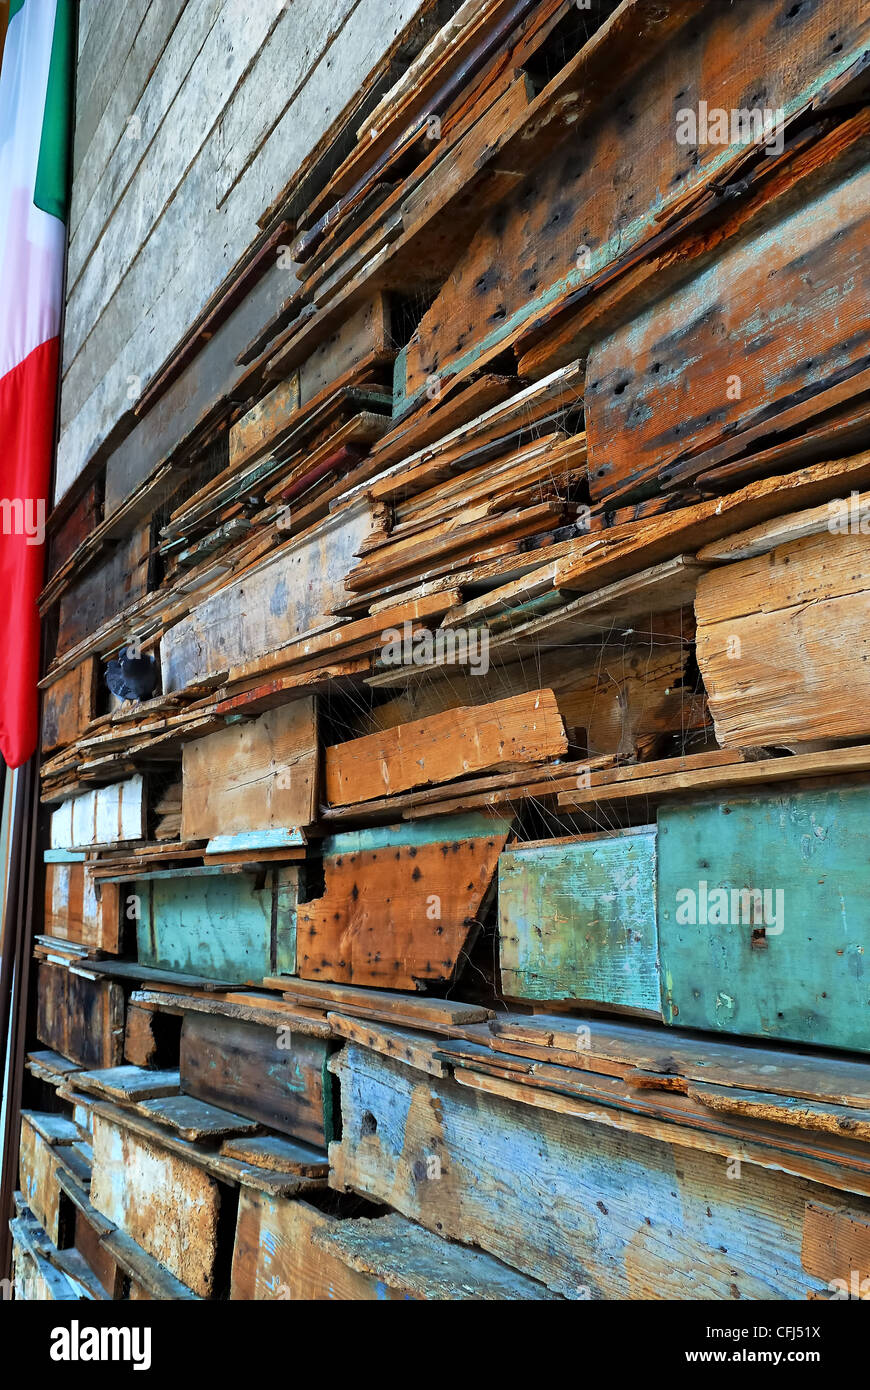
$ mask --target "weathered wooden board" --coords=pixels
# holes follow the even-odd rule
[[[328,336],[288,379],[279,383],[230,429],[230,465],[236,468],[251,462],[275,449],[292,426],[298,411],[370,354],[386,354],[389,346],[389,311],[385,296],[377,294],[365,302]]]
[[[333,1109],[332,1080],[325,1067],[331,1048],[329,1042],[286,1029],[279,1029],[217,1015],[190,1013],[185,1016],[181,1040],[181,1086],[188,1095],[232,1111],[323,1150],[333,1135]]]
[[[90,1269],[110,1300],[120,1300],[123,1296],[125,1278],[123,1270],[115,1258],[101,1242],[106,1223],[88,1204],[75,1207],[73,1245]]]
[[[315,349],[299,367],[301,404],[306,405],[323,390],[372,355],[383,356],[396,350],[391,333],[390,309],[387,296],[376,292],[371,298],[365,300],[330,334]]]
[[[182,839],[209,839],[230,832],[234,834],[308,825],[317,814],[317,778],[319,757],[315,700],[311,696],[268,711],[254,721],[238,723],[186,744],[183,751]]]
[[[65,1246],[72,1234],[71,1214],[63,1205],[62,1194],[57,1182],[55,1144],[68,1145],[81,1138],[81,1132],[76,1124],[60,1115],[31,1116],[28,1112],[23,1112],[21,1118],[21,1131],[19,1151],[19,1182],[27,1205],[52,1242],[57,1247]]]
[[[616,490],[649,489],[648,479],[679,458],[697,452],[788,403],[807,398],[866,359],[870,329],[870,301],[864,259],[870,215],[870,167],[864,167],[747,241],[726,242],[718,260],[694,279],[597,344],[588,358],[585,406],[592,497],[604,498]]]
[[[219,1185],[203,1168],[147,1138],[100,1115],[94,1115],[94,1159],[90,1195],[93,1206],[128,1235],[199,1296],[208,1297],[214,1293],[217,1268],[221,1196]]]
[[[77,1082],[82,1089],[113,1101],[135,1103],[152,1098],[176,1095],[180,1092],[180,1081],[178,1069],[155,1070],[128,1064],[112,1068],[94,1070],[78,1073]]]
[[[445,1240],[393,1212],[382,1218],[336,1222],[314,1234],[312,1244],[338,1258],[361,1274],[375,1278],[380,1286],[390,1287],[406,1297],[430,1301],[500,1301],[505,1300],[546,1301],[554,1298],[541,1284],[527,1278],[483,1252]]]
[[[764,1091],[748,1090],[734,1085],[714,1086],[702,1084],[689,1084],[686,1093],[692,1101],[718,1114],[773,1122],[862,1141],[870,1141],[870,1113],[863,1109],[837,1106],[801,1099],[794,1096],[772,1095]]]
[[[118,1066],[122,1061],[124,1030],[124,990],[122,985],[111,979],[92,979],[64,967],[43,962],[38,967],[38,1004],[36,1028],[37,1036],[45,1045],[84,1067],[93,1068]]]
[[[842,1203],[826,1205],[817,1201],[807,1202],[804,1226],[802,1262],[808,1273],[829,1283],[840,1298],[857,1297],[866,1300],[870,1291],[870,1212]]]
[[[267,452],[274,436],[299,408],[300,400],[298,371],[285,381],[281,382],[270,391],[229,430],[229,462],[231,467],[239,467]]]
[[[44,922],[46,934],[55,938],[81,944],[89,949],[117,953],[120,949],[121,920],[118,885],[113,883],[96,884],[83,863],[47,863],[45,869],[45,909]]]
[[[528,170],[513,156],[525,176],[488,216],[474,236],[407,346],[407,395],[422,394],[428,376],[464,371],[511,339],[523,325],[545,322],[550,307],[603,281],[620,261],[630,262],[674,220],[702,199],[711,182],[729,183],[731,172],[755,149],[759,155],[771,131],[757,138],[764,110],[790,119],[861,56],[867,44],[867,20],[855,10],[846,15],[837,0],[794,6],[791,0],[743,0],[738,13],[731,6],[683,7],[692,17],[662,42],[655,30],[668,34],[668,13],[658,16],[632,54],[612,67],[612,40],[619,42],[619,25],[602,40],[600,32],[589,41],[590,72],[582,87],[584,100],[570,102],[572,136]],[[700,103],[727,112],[727,135],[685,142],[678,138],[680,110],[697,115]],[[632,350],[626,347],[618,364],[623,377],[632,375]],[[681,371],[687,359],[678,344],[675,353]],[[733,138],[732,112],[744,122]],[[628,450],[630,434],[613,446]]]
[[[581,1103],[572,1114],[528,1107],[447,1081],[439,1081],[350,1044],[332,1064],[341,1082],[342,1139],[331,1147],[331,1186],[351,1189],[381,1201],[429,1229],[479,1247],[568,1298],[658,1299],[803,1299],[810,1288],[822,1292],[827,1285],[801,1268],[801,1247],[805,1201],[830,1199],[829,1188],[744,1162],[739,1181],[730,1180],[723,1156],[694,1147],[690,1161],[666,1142],[587,1120]]]
[[[417,822],[414,827],[399,826],[335,837],[324,844],[324,896],[298,907],[298,972],[302,978],[415,990],[426,981],[451,979],[474,930],[511,822],[482,814]]]
[[[80,796],[65,800],[51,815],[51,847],[65,849],[95,845],[106,845],[144,838],[146,805],[143,776],[137,775],[124,782],[97,788]]]
[[[371,1301],[401,1299],[407,1295],[392,1290],[374,1278],[358,1272],[338,1256],[313,1242],[314,1233],[331,1232],[339,1223],[338,1219],[303,1201],[271,1196],[246,1188],[240,1195],[233,1259],[231,1297],[235,1300],[261,1300],[272,1299],[314,1301],[339,1300]]]
[[[286,1000],[295,1007],[331,1010],[364,1017],[383,1018],[411,1027],[434,1025],[436,1030],[456,1024],[462,1026],[487,1020],[493,1012],[484,1005],[470,1003],[454,998],[422,997],[418,995],[320,981],[312,982],[298,978],[276,977],[263,981],[266,988],[282,991]],[[379,837],[363,832],[356,841],[341,837],[360,847],[376,847],[377,843],[388,843],[391,834],[382,832]]]
[[[104,622],[147,592],[150,548],[150,519],[92,568],[66,592],[60,602],[58,655],[71,648],[98,629]]]
[[[48,561],[45,574],[52,579],[60,571],[78,548],[100,523],[102,514],[100,490],[95,483],[83,490],[48,540]]]
[[[867,536],[859,531],[825,531],[792,541],[764,554],[713,570],[701,578],[696,599],[698,664],[707,690],[718,741],[725,747],[796,743],[817,739],[866,738],[870,731],[870,636],[867,626],[870,580],[866,569]],[[830,511],[831,523],[837,524],[836,510]]]
[[[658,921],[665,1022],[690,1027],[807,1042],[817,1045],[870,1051],[870,1003],[863,964],[870,934],[870,838],[870,793],[865,787],[740,797],[729,801],[661,807],[658,818]]]
[[[863,1060],[715,1037],[709,1034],[698,1037],[679,1030],[606,1018],[603,1014],[585,1022],[579,1049],[577,1023],[570,1015],[537,1013],[533,1015],[495,1015],[490,1025],[496,1050],[611,1076],[630,1077],[636,1085],[659,1084],[663,1077],[675,1078],[688,1090],[704,1087],[742,1091],[748,1087],[760,1094],[793,1102],[802,1098],[813,1104],[865,1111],[870,1117],[870,1066]]]
[[[46,689],[43,699],[41,746],[44,755],[75,741],[82,733],[95,713],[95,701],[98,667],[95,657],[88,657]]]
[[[143,1006],[130,1000],[127,1005],[125,1027],[124,1060],[132,1065],[145,1068],[166,1068],[178,1064],[181,1018],[163,1010]]]
[[[12,1235],[12,1273],[15,1299],[22,1302],[75,1301],[85,1299],[87,1295],[79,1283],[71,1279],[49,1259],[49,1255],[57,1258],[56,1251],[37,1221],[26,1208],[9,1224]]]
[[[235,264],[250,248],[255,227],[269,205],[300,191],[297,171],[408,23],[420,11],[420,0],[397,0],[386,24],[377,11],[341,0],[305,5],[306,45],[299,45],[300,11],[257,10],[241,35],[233,28],[234,16],[216,0],[184,12],[178,28],[189,47],[186,59],[173,52],[148,83],[137,108],[132,100],[107,128],[115,132],[111,177],[126,189],[122,208],[113,213],[100,255],[89,262],[88,286],[71,302],[77,355],[70,369],[56,492],[61,496],[129,407],[130,374],[147,383],[176,347]],[[191,396],[207,384],[216,398],[231,388],[221,354],[185,381],[173,405],[186,425]],[[293,266],[274,255],[273,301],[234,343],[233,359],[296,288]],[[141,118],[141,130],[157,136],[144,160],[139,142],[116,138],[129,112]],[[137,451],[152,451],[149,428],[141,433]],[[210,188],[207,220],[200,189]],[[211,15],[219,16],[205,42]],[[95,312],[104,298],[109,300],[105,313]],[[222,390],[214,391],[216,367]]]
[[[189,684],[264,655],[328,623],[333,608],[345,598],[344,578],[354,566],[356,553],[364,540],[378,529],[380,513],[363,498],[349,507],[338,511],[264,563],[206,599],[166,633],[160,644],[164,693],[179,691]]]
[[[139,963],[188,975],[200,975],[234,984],[257,983],[276,970],[294,973],[296,954],[296,921],[299,869],[290,865],[257,872],[226,873],[218,869],[185,871],[165,878],[156,877],[134,882],[133,891],[140,903],[136,929]]]
[[[452,779],[470,773],[545,760],[567,752],[568,744],[557,701],[551,689],[534,691],[479,706],[461,707],[326,748],[325,764],[326,800],[332,805],[344,805]]]
[[[636,831],[509,847],[500,855],[498,872],[499,954],[503,993],[510,997],[544,1000],[568,999],[640,1011],[661,1018],[656,919],[656,830],[651,827]]]
[[[384,729],[406,721],[412,714],[431,715],[446,707],[525,692],[531,680],[553,690],[569,739],[593,752],[631,753],[639,742],[668,731],[684,731],[706,721],[705,695],[689,691],[684,683],[693,621],[690,613],[680,609],[648,618],[646,602],[633,613],[644,612],[643,622],[634,617],[631,637],[597,646],[599,632],[607,633],[613,618],[608,614],[575,633],[568,615],[562,633],[549,634],[532,623],[520,627],[517,634],[490,640],[490,671],[485,675],[452,673],[449,681],[408,679],[406,691],[376,708],[368,718]],[[582,642],[594,633],[595,645]]]
[[[275,1173],[284,1173],[307,1177],[326,1177],[328,1173],[328,1154],[304,1143],[271,1133],[225,1139],[221,1146],[221,1154],[237,1161],[268,1169]]]
[[[138,1112],[156,1121],[163,1127],[187,1141],[197,1143],[202,1141],[209,1145],[237,1135],[255,1133],[258,1127],[255,1122],[247,1120],[223,1107],[216,1106],[185,1094],[177,1095],[143,1101],[138,1107]]]
[[[227,400],[245,370],[235,359],[270,313],[274,312],[287,290],[287,272],[274,265],[269,269],[214,332],[156,402],[112,452],[106,464],[104,512],[107,518],[117,511],[155,469],[182,450],[200,432],[205,419],[225,412]]]

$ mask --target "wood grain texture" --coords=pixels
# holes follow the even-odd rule
[[[101,248],[70,297],[68,368],[56,494],[63,495],[96,450],[129,419],[128,385],[131,375],[148,384],[252,244],[256,226],[272,204],[294,193],[299,169],[420,8],[420,0],[399,0],[385,11],[383,0],[368,0],[354,8],[345,0],[304,6],[305,45],[299,43],[300,12],[261,10],[240,32],[234,16],[216,0],[185,6],[177,29],[138,100],[123,111],[138,117],[151,140],[148,157],[142,160],[142,142],[118,137],[119,123],[114,121],[113,167],[108,186],[117,189],[108,211],[98,196],[96,224],[82,242],[83,259],[99,240]],[[272,313],[296,285],[290,266],[279,270]],[[236,352],[260,329],[271,313],[268,307]],[[209,188],[207,213],[201,193]],[[101,223],[110,217],[107,237]]]
[[[863,965],[868,933],[868,810],[870,795],[864,787],[760,795],[707,804],[674,804],[660,809],[658,820],[658,915],[665,1021],[679,1025],[867,1051],[870,1047],[870,1006]]]
[[[512,847],[500,855],[498,875],[499,905],[499,958],[503,991],[507,996],[539,1000],[568,999],[642,1011],[661,1018],[656,917],[656,838],[654,828],[638,832]]]
[[[818,1201],[809,1201],[806,1206],[803,1235],[802,1262],[808,1274],[832,1284],[837,1280],[840,1295],[866,1299],[870,1290],[870,1212],[844,1204],[827,1205]]]
[[[142,965],[221,980],[232,984],[257,983],[278,968],[292,973],[295,968],[298,868],[290,866],[266,870],[264,876],[249,872],[225,873],[216,868],[168,878],[154,878],[132,884],[141,912],[136,922],[138,958]]]
[[[412,787],[449,781],[464,774],[543,760],[566,753],[568,745],[556,698],[551,690],[534,691],[477,707],[461,707],[326,748],[325,761],[326,800],[333,805],[345,805],[406,790]]]
[[[676,111],[697,109],[700,101],[731,110],[764,105],[791,117],[860,56],[867,42],[867,17],[845,16],[837,0],[794,6],[790,0],[746,0],[738,16],[714,6],[679,16],[679,7],[670,4],[643,35],[626,44],[626,31],[644,20],[646,5],[624,7],[593,35],[574,61],[583,70],[582,99],[569,104],[572,135],[529,167],[516,157],[513,166],[523,175],[475,233],[408,345],[406,393],[414,397],[433,373],[445,378],[485,361],[525,328],[540,325],[560,302],[600,284],[619,262],[633,262],[663,229],[703,199],[705,188],[722,180],[748,155],[746,142],[684,144],[677,141]],[[764,73],[763,99],[750,77]],[[631,376],[625,354],[612,365]],[[629,446],[613,438],[614,453]]]
[[[142,1006],[129,1000],[126,1011],[124,1049],[124,1060],[134,1066],[153,1068],[177,1065],[181,1023],[180,1019],[167,1012]]]
[[[49,1116],[54,1142],[49,1142],[41,1128],[33,1123],[26,1111],[22,1114],[19,1152],[19,1183],[27,1205],[54,1245],[59,1247],[67,1244],[72,1235],[72,1223],[57,1182],[54,1144],[67,1145],[82,1137],[78,1126],[60,1116]]]
[[[121,917],[119,899],[119,885],[111,883],[97,885],[83,863],[48,863],[45,868],[45,893],[44,924],[46,934],[55,938],[81,944],[91,950],[100,950],[115,954],[120,950]]]
[[[164,693],[181,690],[188,684],[270,653],[309,632],[330,625],[331,609],[345,596],[344,582],[361,542],[377,528],[378,516],[365,499],[333,514],[307,534],[281,549],[276,555],[205,600],[165,634],[161,646]]]
[[[428,980],[449,980],[457,969],[462,951],[470,940],[508,832],[492,828],[501,822],[479,817],[480,833],[472,838],[452,838],[449,818],[424,825],[420,836],[411,835],[401,826],[394,829],[382,847],[331,853],[324,857],[325,895],[298,908],[298,972],[302,978],[414,990]]]
[[[247,1189],[241,1192],[233,1257],[231,1298],[235,1300],[369,1301],[402,1299],[408,1295],[393,1290],[371,1276],[358,1272],[330,1250],[314,1243],[314,1234],[331,1232],[341,1222],[305,1201],[273,1197]]]
[[[608,1019],[601,1014],[591,1021],[579,1050],[576,1021],[562,1014],[496,1016],[491,1022],[495,1050],[615,1076],[631,1075],[633,1085],[658,1084],[663,1076],[691,1083],[741,1089],[747,1087],[786,1099],[804,1098],[813,1103],[862,1109],[870,1114],[870,1069],[863,1060],[797,1051],[705,1035],[699,1038],[677,1030]]]
[[[206,1298],[214,1293],[218,1244],[218,1227],[221,1197],[218,1183],[200,1167],[127,1128],[96,1114],[94,1118],[93,1171],[90,1194],[92,1205],[197,1294]]]
[[[337,1222],[314,1233],[312,1244],[335,1255],[354,1270],[378,1280],[378,1286],[391,1287],[406,1297],[430,1301],[501,1301],[506,1300],[547,1301],[553,1298],[540,1284],[526,1278],[485,1253],[444,1239],[393,1213],[382,1218]]]
[[[473,1243],[567,1298],[690,1299],[804,1298],[808,1288],[824,1290],[824,1282],[805,1273],[800,1260],[805,1201],[827,1198],[827,1188],[744,1162],[740,1181],[729,1181],[722,1156],[694,1148],[689,1162],[669,1144],[587,1120],[579,1103],[570,1115],[537,1109],[434,1079],[349,1044],[334,1064],[342,1087],[342,1140],[331,1147],[332,1186],[349,1188],[390,1204],[401,1214],[447,1237]]]
[[[300,402],[299,373],[293,373],[287,380],[279,383],[269,392],[229,430],[229,461],[231,467],[240,467],[244,464],[253,461],[268,451],[273,438],[298,410]]]
[[[233,1111],[322,1150],[332,1137],[332,1084],[325,1065],[331,1049],[329,1042],[290,1031],[204,1013],[186,1014],[181,1037],[181,1081],[184,1091],[190,1096]]]
[[[41,746],[44,755],[75,741],[84,731],[95,712],[95,701],[97,674],[96,658],[90,657],[64,675],[46,690],[43,700]]]
[[[319,754],[315,700],[309,697],[267,711],[255,721],[236,724],[185,745],[183,755],[182,839],[210,839],[229,832],[236,834],[309,825],[316,815]]]
[[[698,661],[720,745],[730,747],[802,742],[822,739],[865,738],[870,732],[870,640],[866,620],[868,608],[867,536],[855,531],[833,531],[828,529],[784,544],[767,553],[713,570],[701,578],[696,599]]]
[[[870,167],[863,167],[748,240],[727,242],[713,265],[595,346],[587,362],[586,418],[592,495],[599,500],[620,489],[626,496],[651,490],[648,479],[676,460],[694,453],[793,401],[810,397],[828,382],[857,369],[866,358],[870,331],[870,293],[862,251],[867,238]]]
[[[69,589],[60,601],[58,653],[66,651],[94,632],[109,618],[147,593],[151,530],[149,521],[111,549]]]
[[[143,839],[145,834],[146,801],[144,781],[142,775],[136,775],[123,782],[97,788],[82,795],[64,801],[51,815],[51,847],[63,849],[112,844]]]
[[[124,1031],[124,989],[119,983],[108,979],[91,979],[63,967],[42,962],[38,968],[38,1005],[36,1027],[37,1036],[45,1045],[84,1067],[92,1068],[117,1066],[122,1062]]]

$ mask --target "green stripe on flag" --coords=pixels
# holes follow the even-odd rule
[[[70,127],[74,53],[73,41],[75,25],[74,0],[57,0],[57,6],[33,202],[37,207],[66,222],[68,202]],[[20,0],[19,9],[25,1]]]
[[[24,6],[25,0],[11,0],[9,14],[9,23],[23,6]]]

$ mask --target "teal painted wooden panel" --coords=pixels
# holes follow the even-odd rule
[[[593,1002],[661,1016],[656,923],[655,870],[655,827],[580,840],[512,847],[501,854],[498,874],[500,958],[503,992],[510,997],[540,1000],[571,1000]]]
[[[137,928],[138,962],[187,974],[203,975],[232,983],[258,983],[271,974],[296,972],[296,914],[299,870],[295,867],[281,867],[262,874],[206,872],[195,875],[137,880],[133,888],[141,903]]]
[[[870,1051],[870,788],[854,788],[741,798],[713,804],[675,805],[659,810],[658,913],[665,1021],[679,1025]]]

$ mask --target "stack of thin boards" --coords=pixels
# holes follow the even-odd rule
[[[335,130],[335,154],[290,210],[296,289],[236,351],[233,384],[124,502],[112,470],[57,523],[43,607],[58,638],[44,677],[42,790],[50,815],[35,1027],[14,1231],[18,1296],[43,1298],[426,1299],[842,1298],[870,1276],[870,1000],[866,979],[870,802],[866,541],[870,498],[870,286],[862,259],[867,206],[866,18],[856,4],[591,4],[466,0],[387,92],[362,94]],[[105,691],[103,663],[135,638],[160,674],[151,699],[122,703]],[[764,109],[746,111],[747,80],[764,90]],[[716,110],[705,84],[715,55]]]

